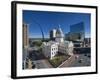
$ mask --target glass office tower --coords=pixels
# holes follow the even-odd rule
[[[82,22],[75,24],[70,26],[70,31],[67,35],[66,33],[66,37],[68,40],[77,41],[84,41],[85,35],[84,23]]]

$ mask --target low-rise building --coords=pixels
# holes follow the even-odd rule
[[[62,53],[66,55],[73,55],[73,45],[72,41],[64,41],[63,37],[64,39],[64,35],[61,29],[62,28],[60,28],[56,30],[56,36],[54,41],[50,40],[52,41],[47,42],[43,42],[42,49],[42,51],[46,57],[51,59],[59,53],[57,52]]]
[[[43,42],[42,50],[43,52],[46,57],[52,59],[58,52],[58,43],[51,41],[49,42]]]
[[[73,55],[73,43],[70,41],[66,41],[64,42],[59,44],[58,47],[58,52],[63,53],[67,55]]]
[[[67,41],[60,43],[52,41],[48,42],[43,42],[42,49],[42,51],[46,57],[51,59],[59,53],[57,52],[67,55],[73,55],[73,43],[71,41]]]

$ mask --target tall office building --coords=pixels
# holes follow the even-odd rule
[[[81,22],[70,26],[70,32],[84,32],[84,24],[85,23]]]
[[[50,31],[50,40],[55,40],[56,36],[56,29],[54,29]]]
[[[27,64],[28,54],[29,56],[28,51],[29,42],[28,33],[28,24],[25,24],[24,22],[23,27],[23,69],[26,69],[27,68]]]
[[[24,22],[23,27],[23,45],[24,49],[26,46],[27,48],[29,44],[28,31],[28,24],[25,24]]]
[[[66,36],[66,39],[74,41],[83,41],[85,37],[85,33],[84,24],[85,23],[81,22],[70,26],[70,32],[64,36]]]
[[[70,32],[73,38],[75,38],[77,40],[83,41],[85,37],[85,33],[84,24],[85,23],[81,22],[70,26]]]

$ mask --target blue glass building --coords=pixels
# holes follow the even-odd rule
[[[70,26],[70,31],[67,35],[66,33],[66,37],[68,40],[77,41],[83,41],[85,37],[85,33],[84,24],[85,23],[81,22]]]

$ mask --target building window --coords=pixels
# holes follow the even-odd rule
[[[52,54],[53,56],[53,51]]]
[[[52,56],[53,54],[55,52],[52,52]]]

